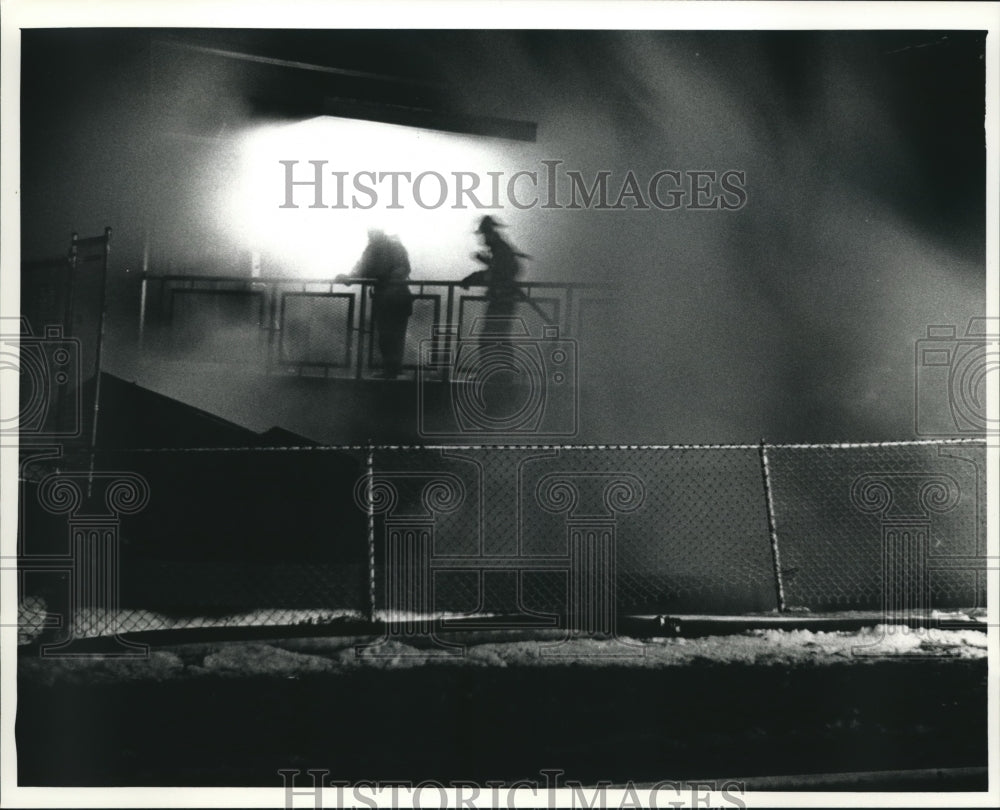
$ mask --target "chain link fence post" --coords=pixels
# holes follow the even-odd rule
[[[767,524],[771,548],[774,571],[777,603],[779,613],[783,613],[786,608],[775,516],[775,510],[771,487],[769,460],[766,442],[762,437],[759,447],[759,451],[761,462],[763,486],[766,506]]]

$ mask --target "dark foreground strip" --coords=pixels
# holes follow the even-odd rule
[[[896,783],[871,777],[864,788],[929,789],[940,770],[949,790],[984,789],[988,761],[987,694],[988,667],[985,659],[913,658],[869,661],[860,666],[846,659],[832,666],[697,662],[663,669],[581,665],[572,659],[561,665],[476,667],[435,664],[401,668],[349,667],[311,673],[242,674],[205,668],[199,654],[186,663],[187,677],[102,678],[85,667],[61,666],[57,677],[44,678],[40,667],[25,668],[19,677],[16,728],[19,783],[28,786],[281,786],[280,768],[326,768],[335,779],[471,780],[483,785],[488,780],[540,779],[541,769],[556,769],[580,784],[650,783],[707,774],[743,774],[752,789],[779,789],[774,774],[901,773]],[[810,789],[825,789],[822,777]],[[923,770],[930,781],[914,777]]]

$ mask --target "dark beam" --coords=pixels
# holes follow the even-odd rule
[[[535,142],[537,137],[537,123],[487,116],[475,116],[429,109],[376,103],[333,97],[326,97],[323,104],[323,113],[330,116],[392,124],[456,133],[531,142]]]

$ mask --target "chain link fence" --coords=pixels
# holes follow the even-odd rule
[[[709,449],[569,449],[472,448],[468,449],[390,449],[373,451],[372,475],[379,499],[373,506],[376,570],[379,575],[376,605],[388,607],[384,584],[391,576],[391,532],[423,525],[429,527],[427,564],[434,586],[433,611],[535,612],[566,613],[574,533],[607,531],[614,563],[617,609],[631,612],[765,610],[777,608],[757,448]]]
[[[824,610],[879,608],[905,583],[890,578],[903,576],[901,555],[913,557],[909,566],[919,568],[920,581],[913,583],[913,608],[985,607],[986,581],[986,494],[985,446],[976,444],[838,445],[819,449],[803,445],[771,448],[774,508],[781,563],[780,574],[788,606]]]
[[[987,565],[985,443],[959,441],[834,445],[619,447],[520,446],[251,448],[130,451],[100,453],[94,476],[42,455],[22,461],[19,548],[22,641],[47,631],[78,637],[163,629],[228,625],[281,626],[343,619],[418,620],[457,615],[501,619],[509,626],[568,626],[583,630],[612,630],[616,616],[680,613],[733,614],[797,610],[928,610],[985,607]]]

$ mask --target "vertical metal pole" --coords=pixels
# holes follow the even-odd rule
[[[78,265],[78,234],[74,231],[71,235],[71,245],[68,266],[68,276],[66,307],[64,326],[64,336],[70,336],[74,333],[73,324],[76,270]]]
[[[278,305],[279,292],[277,284],[267,283],[265,297],[267,314],[265,315],[266,319],[265,374],[270,375],[274,362],[275,355],[279,352],[281,329],[283,325],[284,308]],[[282,294],[282,304],[284,304],[284,299]]]
[[[144,348],[144,344],[148,283],[145,271],[144,270],[141,281],[140,296],[140,307],[138,333],[138,345],[141,352]]]
[[[786,608],[780,557],[776,527],[775,514],[770,477],[770,471],[767,450],[767,445],[762,437],[759,448],[762,470],[763,482],[766,505],[767,522],[772,554],[772,559],[774,568],[777,603],[779,612],[784,612]]]
[[[369,620],[373,623],[375,622],[376,603],[376,572],[374,506],[373,500],[374,494],[374,449],[369,439],[367,457],[367,476],[368,480],[367,513],[368,565],[368,588],[369,592],[368,609]]]
[[[93,416],[90,443],[90,456],[87,491],[88,499],[91,495],[96,451],[100,403],[100,389],[102,350],[105,333],[107,302],[107,296],[106,292],[108,261],[110,249],[111,228],[107,226],[104,230],[104,239],[100,286],[101,291],[99,324],[95,363],[95,386]]]
[[[63,337],[72,339],[74,332],[73,318],[74,314],[75,279],[78,262],[78,234],[74,232],[71,235],[71,245],[67,259],[65,284],[62,288],[66,296],[63,305],[62,321]],[[67,427],[65,409],[66,396],[62,386],[57,386],[54,404],[55,422],[56,428]],[[38,323],[30,326],[43,332],[48,324]],[[39,309],[39,318],[43,315],[44,309]],[[69,417],[71,421],[77,417],[74,413]],[[77,383],[82,387],[83,381]]]
[[[444,357],[448,358],[448,362],[444,364],[443,380],[446,384],[450,381],[451,373],[451,364],[453,357],[452,352],[453,330],[452,326],[453,322],[454,306],[454,283],[449,283],[447,289],[447,297],[446,312],[444,334],[445,345],[444,350]]]
[[[360,300],[359,315],[358,344],[357,351],[357,366],[355,376],[356,381],[362,379],[363,366],[364,362],[364,351],[366,327],[365,323],[367,315],[367,301],[366,299],[367,287],[364,282],[360,282],[359,291]]]

